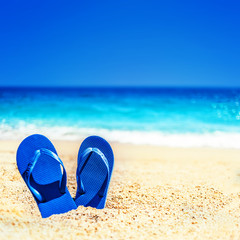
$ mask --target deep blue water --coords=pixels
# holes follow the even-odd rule
[[[229,134],[240,134],[240,89],[212,89],[180,88],[51,88],[0,88],[0,133],[2,133],[2,138],[11,137],[13,132],[15,137],[24,135],[33,131],[45,131],[55,129],[56,136],[60,137],[69,136],[84,133],[83,135],[102,132],[110,134],[115,131],[114,140],[117,140],[116,130],[120,141],[130,139],[129,134],[136,132],[139,133],[148,133],[161,134],[165,136],[172,135],[194,134],[196,135],[228,133]]]

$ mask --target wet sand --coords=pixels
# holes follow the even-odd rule
[[[200,148],[171,148],[123,144],[112,144],[115,155],[115,166],[107,200],[106,208],[102,210],[81,207],[65,214],[52,216],[46,219],[42,219],[36,204],[32,196],[18,172],[16,164],[16,150],[20,142],[14,141],[0,141],[0,239],[144,239],[240,239],[240,150]],[[68,174],[68,186],[70,193],[74,198],[76,189],[75,174],[78,148],[81,142],[53,141],[59,155],[63,161]]]

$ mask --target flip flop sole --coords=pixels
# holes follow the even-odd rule
[[[65,189],[65,193],[61,193],[59,189],[59,183],[61,180],[63,175],[61,166],[59,162],[55,161],[49,156],[45,155],[41,155],[37,161],[33,170],[30,180],[31,186],[35,189],[44,197],[44,201],[40,201],[33,195],[34,199],[35,199],[40,211],[43,218],[48,217],[54,214],[64,213],[76,208],[76,204],[71,197],[67,187]],[[57,155],[56,150],[50,140],[43,136],[38,134],[30,136],[23,140],[19,147],[17,151],[17,164],[19,171],[23,178],[26,183],[26,179],[24,175],[35,154],[37,150],[46,149]]]
[[[81,189],[79,185],[76,194],[75,202],[77,206],[81,205],[85,206],[89,206],[100,209],[104,208],[105,206],[107,194],[112,173],[114,164],[114,157],[112,149],[109,143],[104,139],[100,137],[96,136],[90,136],[84,140],[80,147],[78,155],[78,164],[80,164],[80,157],[86,149],[91,148],[95,148],[100,150],[104,155],[107,160],[108,167],[109,171],[109,181],[107,182],[105,195],[102,197],[99,196],[98,193],[103,184],[103,183],[106,178],[107,174],[107,170],[106,166],[99,155],[95,153],[91,154],[88,160],[81,173],[81,177],[82,181],[85,191],[85,193],[81,195],[79,190]]]

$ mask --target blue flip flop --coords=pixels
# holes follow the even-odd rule
[[[31,192],[36,201],[40,211],[43,218],[46,218],[54,214],[64,213],[77,208],[77,207],[68,190],[66,185],[67,181],[67,175],[62,161],[58,156],[56,151],[52,143],[46,137],[41,135],[36,134],[28,137],[23,140],[20,145],[17,151],[17,164],[19,171]]]
[[[76,175],[78,185],[75,200],[76,206],[82,205],[86,207],[89,206],[99,209],[105,208],[106,199],[110,181],[113,169],[114,161],[114,157],[112,149],[110,145],[107,141],[100,137],[96,136],[90,136],[84,140],[80,147],[78,155],[78,165]]]

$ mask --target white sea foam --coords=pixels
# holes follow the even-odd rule
[[[163,146],[176,147],[204,147],[227,148],[233,148],[240,149],[240,133],[226,132],[219,132],[199,134],[200,133],[175,133],[177,134],[170,133],[166,133],[154,131],[130,131],[114,130],[87,128],[65,127],[39,127],[32,125],[19,124],[18,127],[11,127],[3,123],[0,126],[0,139],[3,140],[12,139],[16,139],[20,140],[29,135],[36,133],[45,135],[51,139],[60,140],[81,140],[86,137],[90,135],[97,135],[101,136],[109,141],[114,142],[128,143],[137,144],[142,144]]]

